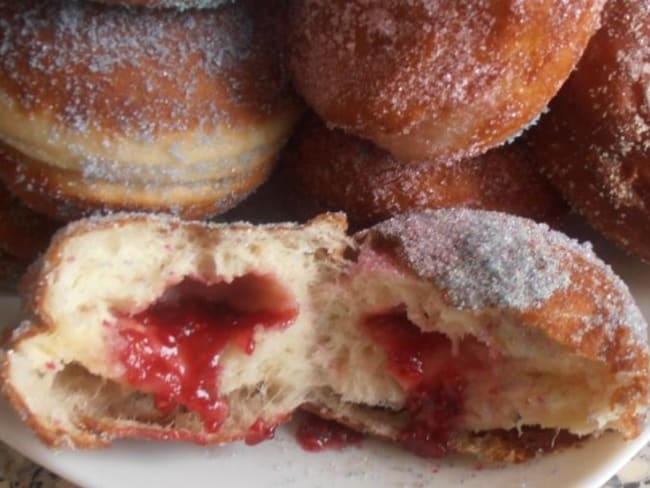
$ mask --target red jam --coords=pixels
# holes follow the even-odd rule
[[[225,284],[208,286],[192,282],[185,282],[176,287],[161,300],[142,312],[123,319],[119,332],[120,340],[119,358],[126,369],[125,379],[128,383],[141,391],[155,395],[156,406],[163,414],[172,412],[180,405],[200,415],[208,432],[216,432],[225,420],[229,411],[227,402],[221,398],[219,390],[219,377],[221,370],[220,357],[225,348],[230,345],[249,355],[253,354],[255,347],[254,333],[259,326],[266,329],[287,327],[295,320],[297,313],[295,307],[282,310],[256,310],[249,305],[249,311],[244,312],[227,303],[242,302],[241,297],[229,298]]]
[[[482,370],[486,364],[484,359],[487,349],[477,341],[466,339],[459,344],[457,353],[453,354],[451,341],[443,334],[434,332],[423,332],[407,318],[405,311],[401,308],[368,317],[363,326],[374,342],[381,346],[387,354],[390,370],[409,393],[405,408],[411,413],[411,423],[400,433],[400,442],[408,449],[423,457],[442,457],[448,452],[450,436],[464,412],[464,394],[468,376]]]
[[[325,420],[313,415],[306,415],[300,424],[296,433],[296,437],[300,445],[304,450],[312,452],[319,452],[328,449],[342,450],[347,447],[360,444],[364,436],[336,422],[329,420]]]
[[[250,446],[256,445],[264,441],[268,440],[273,439],[278,424],[267,424],[262,419],[258,419],[249,430],[245,438],[245,443]]]

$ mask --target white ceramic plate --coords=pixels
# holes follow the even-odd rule
[[[635,441],[627,442],[612,434],[589,442],[581,447],[553,454],[523,465],[492,469],[482,468],[471,461],[458,459],[431,461],[422,460],[391,446],[366,440],[361,448],[352,448],[341,452],[307,453],[302,451],[291,437],[291,426],[280,429],[276,439],[252,448],[240,444],[208,449],[190,445],[140,442],[118,442],[110,449],[91,452],[53,452],[42,446],[21,423],[6,404],[0,400],[0,439],[33,460],[74,483],[90,488],[138,487],[149,486],[158,488],[186,486],[253,487],[318,487],[335,488],[369,486],[380,488],[398,486],[477,487],[600,487],[632,458],[650,439],[650,426]],[[605,247],[599,250],[630,286],[646,317],[650,318],[650,268]],[[14,323],[19,301],[13,297],[0,297],[0,324]]]

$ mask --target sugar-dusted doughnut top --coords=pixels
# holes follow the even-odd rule
[[[289,91],[282,60],[283,12],[281,0],[259,2],[244,0],[213,10],[154,10],[102,5],[80,0],[20,1],[0,0],[0,99],[13,109],[52,116],[57,122],[82,133],[96,130],[122,134],[137,140],[147,140],[161,133],[229,127],[269,117],[287,102]]]
[[[296,0],[291,5],[291,68],[296,88],[321,117],[331,124],[372,140],[403,160],[435,160],[474,155],[499,144],[520,131],[538,115],[568,76],[597,26],[603,0],[550,0],[536,1],[506,0],[472,1],[422,0]]]
[[[432,282],[452,306],[468,310],[503,309],[531,317],[550,333],[566,337],[567,342],[579,342],[592,333],[610,338],[617,334],[617,328],[630,331],[624,343],[647,344],[647,326],[626,285],[594,254],[590,245],[577,242],[543,224],[501,213],[480,210],[446,209],[401,215],[378,225],[367,231],[370,237],[392,248],[400,260],[417,275]],[[555,330],[554,326],[563,321],[562,327]]]

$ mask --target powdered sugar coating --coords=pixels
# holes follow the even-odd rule
[[[493,1],[393,0],[296,0],[290,18],[293,34],[291,65],[296,87],[320,116],[333,125],[374,141],[403,160],[440,160],[474,155],[504,142],[530,123],[543,109],[567,77],[596,27],[603,0]]]
[[[569,274],[562,260],[553,255],[559,243],[557,235],[544,226],[537,227],[532,222],[496,213],[453,209],[411,214],[389,220],[375,227],[376,231],[390,238],[399,238],[404,256],[418,274],[434,280],[440,288],[445,290],[454,305],[465,309],[478,309],[492,307],[506,307],[522,310],[538,305],[569,285]],[[571,242],[571,247],[581,253],[589,254],[592,250],[587,246],[577,246]]]
[[[563,192],[572,205],[587,217],[593,225],[626,249],[634,252],[650,261],[650,173],[647,168],[650,161],[650,3],[646,1],[628,0],[611,0],[605,10],[602,29],[595,35],[578,67],[551,105],[551,111],[530,134],[541,163],[552,180]]]
[[[51,111],[59,122],[81,134],[94,130],[111,130],[147,142],[161,132],[173,132],[199,128],[208,131],[222,125],[232,127],[252,118],[269,116],[290,97],[281,55],[282,2],[266,2],[262,7],[245,0],[216,10],[194,11],[154,10],[104,6],[80,0],[67,0],[14,2],[2,0],[0,6],[0,94],[30,112]]]
[[[490,211],[459,209],[445,209],[401,215],[371,228],[370,234],[395,244],[398,255],[417,275],[434,283],[444,294],[446,300],[454,307],[469,310],[500,308],[522,313],[545,306],[552,297],[571,288],[587,295],[599,308],[597,312],[583,318],[583,327],[573,332],[574,336],[587,334],[596,329],[603,329],[610,335],[620,327],[629,329],[637,342],[647,344],[647,326],[627,287],[613,271],[595,255],[590,244],[581,244],[561,233],[527,219]],[[600,297],[594,293],[605,293]]]

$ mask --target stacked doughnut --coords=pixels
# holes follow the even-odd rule
[[[0,146],[5,160],[0,167],[0,175],[10,190],[35,210],[65,221],[94,211],[122,209],[171,212],[185,217],[204,218],[232,207],[266,179],[301,110],[290,89],[283,60],[284,0],[223,2],[118,2],[150,5],[188,7],[222,5],[215,9],[151,9],[142,7],[110,6],[80,0],[20,1],[0,0]]]
[[[606,7],[603,18],[603,27],[592,39],[577,69],[551,104],[550,112],[530,134],[529,139],[540,163],[551,181],[560,189],[568,201],[597,229],[624,249],[650,262],[650,70],[650,3],[646,0],[610,0]]]
[[[533,2],[514,1],[450,2],[438,0],[297,0],[292,3],[290,19],[293,34],[291,66],[297,89],[320,116],[330,124],[371,140],[403,160],[445,161],[478,155],[516,135],[541,112],[569,75],[597,26],[603,0],[545,0]]]
[[[428,162],[414,163],[403,163],[384,150],[367,141],[348,134],[338,129],[329,129],[316,116],[311,116],[302,123],[287,149],[278,178],[293,189],[290,195],[295,207],[302,217],[310,217],[324,211],[344,209],[353,228],[363,228],[404,212],[415,210],[458,207],[490,209],[528,217],[535,220],[556,223],[566,214],[566,205],[557,192],[538,172],[525,145],[517,142],[491,150],[483,155],[449,164]]]
[[[285,157],[283,180],[291,183],[301,211],[346,210],[355,225],[366,225],[408,210],[457,206],[497,210],[549,221],[557,220],[564,208],[559,196],[537,172],[535,165],[521,144],[503,145],[536,119],[572,71],[598,25],[603,0],[522,2],[512,1],[463,2],[376,0],[293,0],[290,10],[290,67],[295,87],[325,124],[308,121],[300,128]]]

